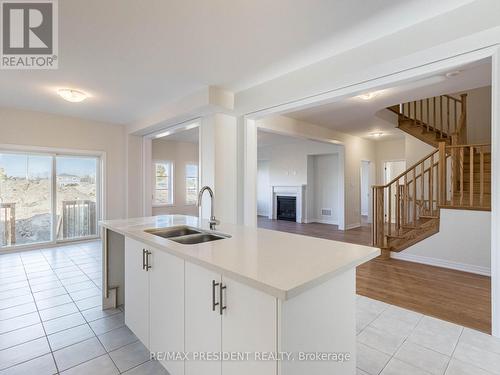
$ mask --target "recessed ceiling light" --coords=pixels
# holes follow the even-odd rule
[[[374,132],[369,134],[371,135],[370,136],[375,138],[379,138],[383,136],[385,134],[382,132]]]
[[[370,100],[381,94],[384,91],[382,90],[378,91],[376,91],[364,94],[363,94],[356,96],[357,98],[365,100]]]
[[[76,103],[77,102],[81,102],[88,98],[87,94],[81,91],[72,89],[61,89],[57,90],[58,95],[60,96],[67,101]]]
[[[449,78],[451,78],[459,75],[462,72],[459,70],[455,70],[457,71],[453,71],[446,73],[446,77]]]

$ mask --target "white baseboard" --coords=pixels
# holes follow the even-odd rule
[[[361,227],[361,223],[359,222],[357,223],[349,224],[345,226],[345,230],[355,229],[356,228]]]
[[[391,258],[424,264],[434,266],[451,269],[482,275],[487,276],[491,276],[491,269],[487,267],[461,263],[451,261],[435,258],[426,257],[402,252],[399,253],[391,252]]]
[[[332,221],[321,219],[314,218],[314,219],[309,218],[304,220],[304,223],[308,224],[309,223],[319,223],[333,225],[338,225],[338,222],[332,220]]]

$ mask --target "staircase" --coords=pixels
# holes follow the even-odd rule
[[[479,210],[491,210],[491,144],[467,144],[466,95],[461,95],[460,99],[446,95],[397,105],[387,109],[398,114],[398,128],[415,137],[433,146],[435,150],[410,167],[404,172],[385,185],[373,186],[373,231],[372,236],[374,245],[381,248],[383,257],[390,257],[390,251],[399,252],[438,232],[440,208]]]

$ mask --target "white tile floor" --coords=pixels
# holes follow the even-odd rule
[[[167,374],[158,363],[149,361],[147,350],[124,324],[124,318],[122,309],[101,311],[100,304],[101,270],[101,250],[99,241],[41,250],[0,255],[0,375],[11,374],[120,374]],[[479,332],[364,297],[357,296],[357,337],[358,345],[357,360],[358,374],[383,375],[485,375],[500,374],[500,341]]]
[[[357,296],[357,360],[358,374],[385,375],[484,375],[500,374],[500,340],[480,332],[371,299],[361,296]]]
[[[149,353],[124,324],[124,315],[121,309],[101,311],[101,242],[90,242],[47,249],[0,255],[0,374],[62,374],[66,375],[83,374],[166,374],[165,370],[156,362],[149,361]]]

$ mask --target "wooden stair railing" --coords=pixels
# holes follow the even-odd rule
[[[385,249],[390,249],[391,239],[401,239],[408,229],[413,229],[421,224],[422,219],[436,216],[438,212],[438,198],[440,175],[439,149],[431,153],[413,165],[404,172],[385,185],[373,186],[373,229],[373,245]]]
[[[459,99],[449,95],[443,95],[400,104],[387,108],[398,115],[398,128],[410,134],[435,147],[442,141],[455,145],[467,143],[467,94],[461,94]]]
[[[444,142],[440,142],[438,148],[410,167],[404,172],[385,185],[373,186],[373,199],[372,203],[373,219],[372,235],[373,245],[387,251],[400,251],[438,232],[439,224],[440,208],[447,208],[481,210],[491,210],[491,144],[463,145],[448,145]]]

